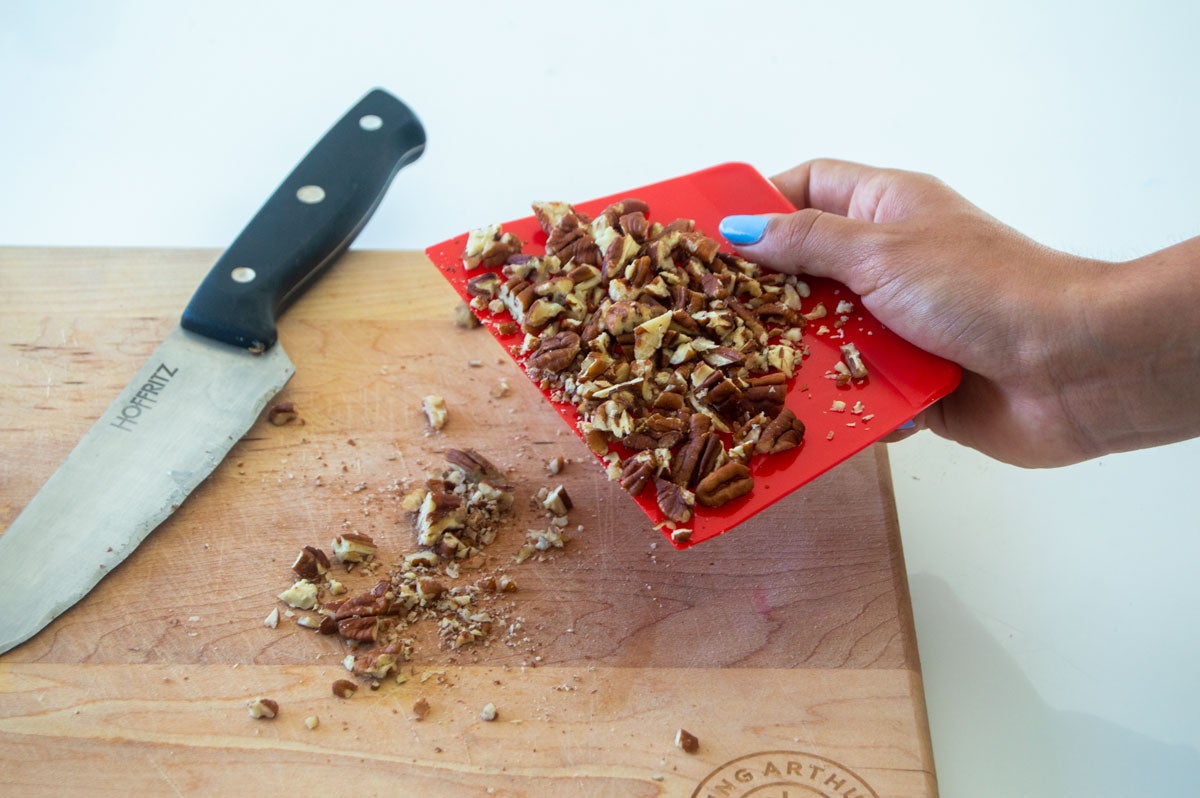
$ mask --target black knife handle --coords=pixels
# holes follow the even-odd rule
[[[276,316],[346,249],[372,215],[399,169],[420,157],[427,139],[420,121],[404,103],[381,89],[374,89],[346,113],[311,150],[273,194],[210,271],[182,314],[182,327],[197,334],[252,351],[265,351],[277,342]]]

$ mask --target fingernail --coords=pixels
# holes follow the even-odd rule
[[[734,215],[723,218],[719,225],[719,231],[726,240],[734,244],[752,244],[761,240],[769,220],[768,216],[752,215]]]
[[[900,425],[896,429],[899,431],[905,431],[915,429],[917,425],[915,419],[912,419]]]

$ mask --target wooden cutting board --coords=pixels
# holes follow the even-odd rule
[[[919,664],[885,448],[870,449],[726,535],[681,553],[669,547],[486,333],[453,325],[454,295],[421,253],[351,252],[284,316],[279,335],[298,372],[279,399],[294,402],[301,418],[283,427],[261,420],[185,504],[97,588],[37,637],[0,658],[0,774],[13,794],[221,794],[599,796],[933,796],[936,791]],[[6,386],[0,397],[0,526],[5,529],[178,319],[178,315],[217,253],[181,250],[3,249],[0,253],[0,330]],[[401,675],[343,701],[330,693],[347,649],[283,616],[275,630],[261,623],[291,581],[290,566],[300,546],[321,546],[348,528],[374,536],[382,564],[416,549],[411,521],[398,502],[453,447],[473,447],[503,467],[518,491],[517,517],[488,549],[488,569],[512,576],[520,589],[506,597],[507,628],[494,633],[487,646],[445,650],[428,629]],[[562,483],[574,501],[568,545],[542,561],[513,562],[527,529],[545,521],[528,500],[538,488]],[[431,434],[419,405],[427,393],[445,397],[450,422]],[[281,706],[275,720],[251,720],[246,702],[267,695]],[[699,738],[699,750],[687,754],[673,744],[679,727]],[[373,584],[366,574],[340,574],[351,589]],[[544,463],[561,454],[569,465],[553,478]],[[491,702],[499,716],[489,724],[478,715]],[[421,697],[431,708],[422,721],[412,711]]]

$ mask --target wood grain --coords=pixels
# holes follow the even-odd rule
[[[340,794],[501,795],[691,795],[703,777],[731,759],[761,751],[801,751],[842,763],[879,795],[936,795],[912,619],[884,448],[869,449],[738,529],[682,553],[669,548],[489,336],[452,325],[454,295],[420,253],[353,252],[286,313],[279,335],[298,372],[279,399],[296,403],[303,423],[276,428],[261,420],[182,507],[86,598],[30,642],[0,658],[0,768],[28,793],[224,793],[248,787],[270,794],[298,784],[336,788]],[[329,693],[346,650],[285,619],[277,630],[262,627],[300,545],[324,545],[346,527],[374,535],[387,562],[414,548],[412,528],[397,500],[454,446],[473,446],[505,468],[522,497],[562,481],[574,501],[572,542],[549,560],[515,565],[510,558],[539,516],[519,497],[517,519],[490,548],[491,565],[512,575],[521,587],[502,608],[523,630],[472,650],[444,651],[427,630],[401,685],[390,682],[342,702]],[[217,253],[204,251],[0,249],[0,334],[8,385],[0,400],[0,527],[6,527],[170,328]],[[419,398],[442,393],[452,416],[442,433],[428,434]],[[262,693],[281,702],[281,717],[269,722],[248,719],[246,699]],[[671,744],[680,725],[701,737],[701,751],[686,755]],[[424,722],[409,717],[415,696],[426,695],[435,709]],[[550,478],[543,463],[560,453],[572,462],[562,475]],[[497,703],[501,720],[483,724],[477,712],[487,702]],[[488,390],[505,379],[509,395],[493,400]],[[315,732],[302,725],[308,714],[322,718]],[[369,581],[349,574],[351,588]]]

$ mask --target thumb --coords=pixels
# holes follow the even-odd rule
[[[864,258],[865,242],[872,224],[812,208],[807,208],[788,214],[768,214],[753,216],[727,216],[720,222],[719,231],[737,250],[742,256],[766,268],[792,274],[802,273],[832,278],[853,287],[855,271]]]

